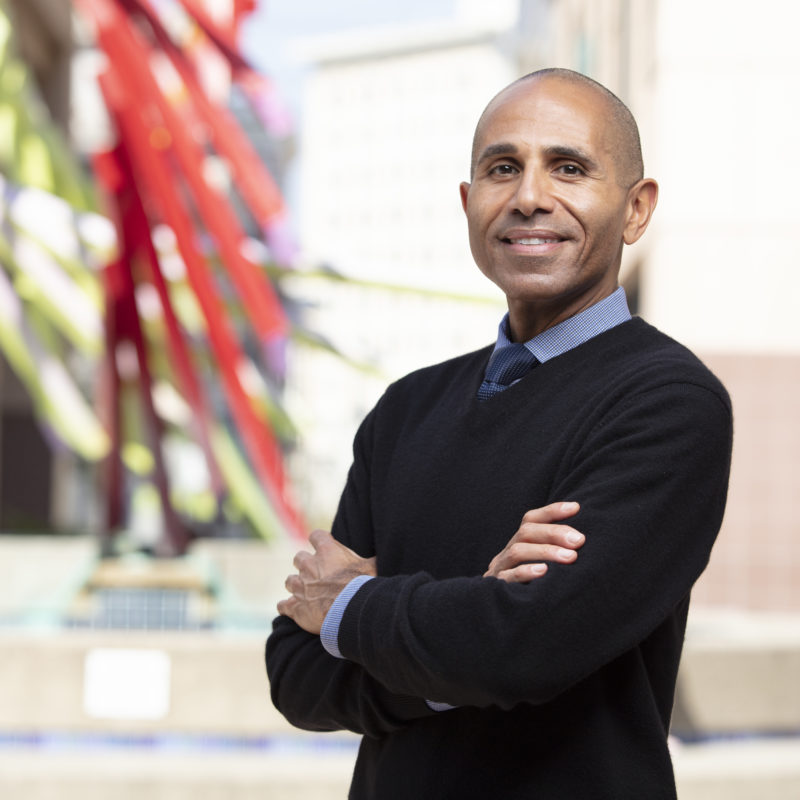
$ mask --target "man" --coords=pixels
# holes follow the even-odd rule
[[[657,185],[643,176],[637,127],[627,108],[601,85],[569,70],[544,70],[522,78],[494,97],[479,121],[474,140],[471,182],[460,186],[472,251],[479,268],[505,292],[509,306],[496,345],[411,374],[390,387],[363,423],[356,437],[353,462],[331,535],[312,533],[313,553],[298,554],[266,651],[273,701],[293,724],[312,730],[349,729],[364,734],[351,789],[351,798],[551,798],[555,800],[675,798],[667,735],[691,587],[705,566],[724,511],[731,445],[731,411],[726,391],[690,352],[630,313],[617,280],[623,246],[641,238],[656,204]]]

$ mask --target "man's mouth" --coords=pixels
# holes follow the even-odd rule
[[[558,245],[564,241],[565,237],[557,231],[540,228],[508,227],[499,237],[502,242],[507,245],[525,247],[550,247]]]
[[[502,240],[510,244],[533,245],[553,244],[561,240],[555,237],[550,238],[538,237],[528,237],[518,238],[506,238]]]

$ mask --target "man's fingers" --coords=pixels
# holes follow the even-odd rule
[[[292,617],[292,614],[295,603],[294,598],[290,597],[291,598],[286,598],[278,602],[277,606],[277,610],[280,615]]]
[[[523,521],[515,537],[518,542],[524,542],[547,543],[572,549],[576,549],[583,545],[585,538],[582,533],[566,525],[528,522]]]
[[[490,565],[490,572],[498,576],[500,572],[535,562],[545,562],[572,563],[577,558],[577,554],[574,550],[553,545],[522,542],[518,541],[510,545],[495,557]]]
[[[285,579],[284,586],[289,593],[293,595],[303,588],[303,583],[301,577],[296,574],[291,574]]]
[[[580,507],[577,502],[558,502],[526,512],[519,528],[505,548],[493,558],[484,577],[493,576],[512,582],[527,582],[543,573],[541,562],[572,564],[577,558],[577,550],[585,543],[585,537],[580,531],[558,522],[577,513]]]
[[[310,552],[303,550],[297,552],[292,562],[294,567],[299,571],[301,570],[304,563],[313,560],[314,556]]]
[[[580,510],[580,506],[577,502],[569,501],[553,503],[543,507],[527,511],[523,517],[523,522],[544,523],[559,521],[575,515]]]
[[[313,547],[316,552],[319,548],[334,540],[329,532],[322,530],[314,530],[309,536],[309,542]]]
[[[568,563],[573,561],[578,557],[575,549],[565,548],[556,545],[521,542],[516,542],[506,550],[507,559],[515,565],[527,562],[538,561],[563,562]]]
[[[547,570],[547,564],[524,564],[511,569],[501,571],[496,577],[508,583],[527,583],[544,575]]]

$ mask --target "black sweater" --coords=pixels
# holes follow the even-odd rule
[[[705,567],[724,512],[731,448],[731,410],[727,393],[713,375],[687,350],[638,318],[633,319],[536,368],[513,387],[483,403],[475,399],[491,347],[414,373],[392,385],[361,426],[354,445],[355,458],[333,527],[333,535],[364,556],[377,555],[379,576],[357,591],[342,620],[338,644],[346,660],[336,660],[288,618],[278,618],[266,646],[273,702],[294,725],[311,730],[350,729],[364,734],[350,796],[354,798],[545,798],[555,800],[675,798],[675,786],[666,741],[691,587]],[[525,510],[562,500],[579,501],[582,510],[568,522],[588,537],[574,565],[551,564],[545,576],[524,585],[479,577],[517,529]],[[432,713],[422,698],[458,705],[454,710]]]

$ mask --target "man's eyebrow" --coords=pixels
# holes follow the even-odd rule
[[[501,142],[487,146],[480,154],[475,164],[481,163],[485,159],[500,155],[513,155],[518,153],[519,151],[517,146],[511,143],[505,143]]]

